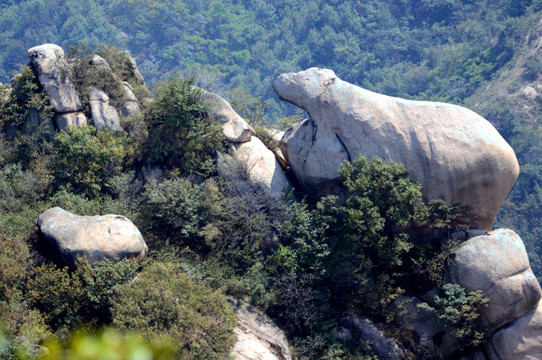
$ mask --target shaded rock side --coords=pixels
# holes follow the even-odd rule
[[[65,113],[76,112],[82,110],[82,104],[78,94],[70,80],[71,69],[66,59],[62,48],[53,44],[46,44],[28,49],[28,54],[34,67],[38,73],[38,77],[41,84],[46,91],[50,98],[51,103],[56,113]]]
[[[448,268],[450,280],[464,287],[467,291],[483,290],[489,300],[489,304],[486,308],[482,309],[481,318],[490,329],[496,329],[519,318],[536,307],[542,295],[540,286],[530,267],[528,256],[522,241],[516,233],[507,229],[499,229],[483,235],[474,237],[462,244],[453,254]]]
[[[343,160],[352,161],[361,154],[370,159],[376,156],[405,165],[409,176],[414,180],[422,183],[424,199],[442,199],[451,204],[458,203],[470,205],[477,216],[471,227],[490,230],[499,208],[518,176],[519,166],[513,150],[490,123],[475,113],[463,107],[442,103],[407,100],[378,94],[361,88],[339,79],[332,70],[312,68],[305,71],[280,75],[274,83],[274,88],[279,97],[304,109],[309,113],[310,118],[296,125],[285,134],[281,143],[281,149],[294,173],[306,191],[317,195],[336,192],[339,179],[337,171]]]
[[[39,230],[52,245],[57,248],[61,257],[71,266],[75,266],[78,255],[87,258],[90,263],[107,259],[116,260],[128,257],[132,257],[140,261],[147,253],[147,246],[141,234],[135,225],[125,217],[117,215],[89,216],[78,216],[70,213],[59,207],[54,207],[46,211],[39,216],[36,222]]]
[[[236,113],[228,102],[218,95],[204,90],[202,88],[202,98],[208,105],[208,114],[214,119],[222,123],[223,132],[229,142],[237,143],[240,142],[246,142],[250,141],[252,135],[255,135],[255,131],[250,126],[241,116]]]
[[[236,343],[231,353],[232,357],[237,360],[291,360],[292,356],[285,334],[266,315],[245,304],[239,307],[235,312],[238,319],[238,324],[234,331],[236,338]]]
[[[249,142],[237,143],[233,143],[233,158],[228,155],[219,155],[218,166],[219,171],[222,175],[229,176],[234,172],[241,172],[241,174],[257,185],[269,195],[275,198],[281,198],[283,191],[288,187],[289,182],[284,173],[283,170],[274,154],[267,148],[259,138],[253,136]]]
[[[83,112],[74,112],[70,113],[59,114],[55,115],[55,122],[58,130],[66,130],[72,126],[81,127],[87,125],[87,119]]]
[[[110,104],[108,95],[103,91],[92,87],[89,91],[89,99],[92,117],[92,119],[97,130],[102,131],[106,129],[114,131],[122,131],[119,115],[115,107]]]
[[[404,353],[392,339],[386,336],[370,321],[363,318],[357,317],[347,320],[348,324],[356,329],[361,335],[360,341],[368,341],[373,351],[378,357],[379,359],[386,360],[399,360],[404,357]]]
[[[517,320],[496,332],[492,337],[490,341],[491,346],[495,353],[489,358],[501,360],[538,360],[542,359],[542,303],[539,302],[538,306]]]

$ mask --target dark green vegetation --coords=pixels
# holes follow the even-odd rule
[[[407,334],[394,331],[396,314],[388,310],[399,295],[420,295],[435,287],[441,288],[443,300],[462,302],[461,289],[450,295],[441,280],[448,248],[424,239],[459,229],[468,213],[462,208],[437,201],[423,203],[420,185],[408,180],[403,166],[360,157],[351,164],[347,163],[339,170],[348,195],[345,203],[332,196],[315,202],[272,199],[247,180],[242,168],[220,177],[216,170],[216,151],[227,152],[221,128],[208,117],[198,90],[192,87],[193,78],[171,80],[158,86],[155,100],[136,118],[124,119],[125,133],[99,132],[90,126],[53,135],[38,128],[28,136],[19,130],[14,139],[0,137],[0,188],[3,194],[0,204],[0,319],[9,346],[0,349],[0,358],[17,358],[17,350],[32,354],[33,346],[53,336],[51,353],[59,354],[65,346],[76,347],[82,338],[99,345],[101,335],[93,332],[106,325],[128,334],[136,330],[143,338],[118,351],[132,351],[130,346],[147,346],[149,351],[166,351],[170,340],[178,357],[200,359],[223,359],[232,347],[235,318],[226,300],[227,296],[245,300],[268,312],[287,333],[301,359],[373,358],[369,348],[359,347],[356,333],[351,341],[338,341],[330,332],[346,319],[358,316],[370,318],[403,344],[410,357],[418,357],[422,350],[409,340]],[[141,265],[128,260],[117,262],[106,261],[91,265],[82,260],[75,271],[62,266],[36,233],[34,220],[42,211],[57,205],[80,215],[111,213],[127,215],[141,229],[151,251]],[[15,91],[0,104],[0,119],[5,127],[27,117],[35,97],[44,97],[33,72],[25,67],[18,86],[27,90],[18,109],[11,108],[19,99]],[[476,344],[478,306],[467,298],[467,306],[454,318],[442,318],[466,351]],[[441,304],[437,298],[433,304],[436,317],[441,317]],[[81,326],[89,335],[69,335]],[[50,111],[45,107],[36,110],[40,116]],[[75,58],[81,66],[89,63]],[[484,302],[481,294],[475,300]]]

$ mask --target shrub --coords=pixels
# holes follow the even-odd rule
[[[435,315],[438,321],[442,322],[458,342],[458,350],[461,352],[474,349],[485,341],[485,334],[477,322],[480,315],[480,309],[486,306],[489,301],[481,290],[466,293],[464,288],[457,284],[446,284],[442,286],[442,296],[436,295],[433,300],[434,306],[424,303],[418,305],[418,307],[427,310]]]
[[[234,343],[233,330],[236,320],[224,296],[204,286],[196,284],[185,274],[181,270],[179,265],[172,264],[154,263],[142,271],[132,282],[116,287],[113,302],[113,324],[123,330],[136,330],[151,338],[162,334],[171,337],[179,346],[178,354],[181,359],[222,359],[226,357]]]
[[[143,151],[146,160],[152,163],[179,168],[181,173],[200,175],[205,177],[214,173],[216,169],[214,157],[216,151],[225,151],[226,147],[225,138],[222,132],[221,124],[206,117],[205,103],[201,100],[200,90],[192,86],[193,78],[183,80],[173,79],[158,86],[157,96],[145,113],[145,118],[149,128],[149,134],[147,143]]]
[[[71,128],[66,132],[59,132],[55,138],[56,142],[53,155],[52,167],[54,178],[54,184],[57,189],[65,189],[92,198],[107,190],[113,177],[119,175],[125,165],[124,161],[130,150],[127,144],[127,138],[110,131],[97,131],[91,125],[80,128]]]

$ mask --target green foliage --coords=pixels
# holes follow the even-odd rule
[[[113,302],[113,324],[121,330],[136,330],[149,337],[164,335],[171,337],[178,345],[178,356],[187,359],[221,359],[226,357],[234,343],[233,330],[236,320],[224,296],[204,286],[197,284],[184,273],[178,265],[172,264],[154,263],[146,268],[130,283],[116,287]]]
[[[60,269],[53,265],[45,264],[35,268],[35,274],[27,283],[29,299],[42,313],[47,323],[60,334],[65,336],[65,332],[83,324],[99,325],[111,321],[111,299],[113,295],[113,287],[132,279],[137,269],[137,265],[131,260],[126,259],[116,262],[105,260],[91,265],[85,260],[79,261],[76,271],[70,271],[67,267]]]
[[[4,90],[2,95],[3,99],[0,109],[0,127],[7,125],[19,127],[31,119],[31,111],[36,111],[41,123],[47,123],[53,116],[52,106],[50,104],[49,97],[40,85],[36,73],[31,66],[25,66],[14,78],[12,82],[12,91],[8,96]],[[34,126],[38,126],[37,122]]]
[[[142,195],[142,199],[141,212],[147,226],[159,233],[165,238],[169,237],[178,241],[187,242],[190,244],[197,245],[198,234],[209,219],[209,210],[205,201],[205,194],[203,186],[191,183],[189,180],[182,178],[175,178],[170,180],[166,180],[160,183],[152,178],[145,186],[145,190]]]
[[[480,315],[480,309],[486,306],[489,301],[481,290],[466,293],[464,288],[457,284],[445,284],[441,287],[443,292],[442,296],[436,295],[433,300],[434,305],[432,306],[426,303],[419,304],[418,307],[429,311],[435,315],[439,321],[441,321],[458,342],[458,349],[460,352],[472,350],[477,347],[485,341],[485,334],[477,322]]]
[[[183,173],[193,174],[203,176],[208,176],[214,173],[216,169],[214,158],[216,151],[225,151],[225,139],[219,124],[206,117],[205,105],[201,98],[200,90],[192,86],[193,78],[183,80],[173,79],[163,84],[158,88],[156,97],[145,114],[145,118],[149,126],[148,134],[148,141],[144,150],[144,157],[149,162],[177,168]]]
[[[53,157],[52,167],[54,178],[54,184],[57,189],[66,189],[88,197],[95,197],[101,192],[106,192],[110,186],[111,179],[122,171],[123,167],[127,165],[124,161],[131,149],[127,146],[127,137],[110,131],[96,131],[91,125],[80,128],[71,128],[66,132],[58,133],[55,138],[56,142]]]

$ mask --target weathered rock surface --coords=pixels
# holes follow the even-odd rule
[[[542,303],[539,303],[537,307],[512,323],[501,329],[494,334],[490,341],[492,347],[495,353],[493,357],[500,360],[538,360],[542,359]]]
[[[87,118],[83,112],[72,112],[70,113],[59,114],[55,115],[55,122],[58,130],[66,130],[72,126],[81,127],[87,125]]]
[[[71,69],[65,58],[64,52],[62,48],[53,44],[45,44],[40,46],[34,47],[28,50],[28,54],[34,67],[38,73],[39,81],[51,99],[51,104],[57,113],[67,113],[80,111],[83,108],[78,94],[70,80]]]
[[[281,198],[283,191],[288,187],[289,183],[276,157],[262,142],[262,141],[254,135],[249,142],[236,143],[232,143],[235,161],[227,155],[223,155],[219,157],[219,172],[224,175],[228,175],[230,171],[241,171],[252,182],[256,184],[269,195],[276,198]],[[239,165],[242,168],[238,169]]]
[[[89,99],[92,117],[92,119],[97,130],[102,131],[106,129],[114,131],[121,131],[120,120],[118,113],[115,107],[110,104],[108,95],[103,91],[92,87],[89,91]]]
[[[234,331],[237,340],[231,354],[234,359],[241,360],[291,360],[292,357],[285,334],[273,323],[269,317],[253,308],[244,304],[239,306],[235,312],[238,319],[238,324]]]
[[[368,341],[374,353],[378,355],[379,359],[388,360],[399,360],[404,357],[404,353],[393,340],[386,336],[371,322],[369,320],[358,317],[348,320],[349,325],[355,328],[361,336],[360,341]]]
[[[222,123],[223,132],[229,142],[237,143],[250,141],[252,135],[255,135],[255,131],[250,126],[241,116],[236,113],[228,102],[218,95],[213,93],[202,90],[202,99],[208,103],[209,107],[208,111],[210,116],[216,120]]]
[[[132,222],[123,216],[115,215],[93,216],[78,216],[70,213],[56,206],[46,211],[39,216],[36,222],[38,228],[48,241],[59,250],[60,255],[71,267],[75,266],[77,257],[81,256],[88,259],[90,263],[106,259],[119,259],[131,257],[141,260],[147,254],[147,246],[141,234]]]
[[[310,119],[297,124],[285,134],[281,145],[281,149],[295,175],[307,191],[317,194],[337,192],[338,179],[337,169],[344,160],[352,161],[362,153],[369,159],[378,156],[387,161],[393,161],[404,164],[410,177],[422,184],[425,199],[442,199],[449,203],[460,203],[470,205],[478,218],[471,227],[490,230],[499,208],[518,176],[519,168],[514,152],[490,123],[475,113],[463,107],[442,103],[404,100],[375,93],[342,81],[330,70],[312,68],[305,71],[279,75],[274,84],[274,88],[279,97],[304,109],[309,113]]]
[[[462,286],[468,291],[483,290],[489,300],[489,305],[481,311],[481,319],[492,329],[496,329],[519,318],[537,306],[542,294],[540,286],[530,267],[529,260],[523,242],[517,234],[507,229],[499,229],[483,235],[474,237],[462,244],[454,253],[448,269],[451,280]]]
[[[124,116],[131,116],[136,114],[140,112],[140,108],[138,100],[136,96],[134,95],[133,90],[129,83],[123,80],[122,85],[124,92],[124,103],[120,113]]]

